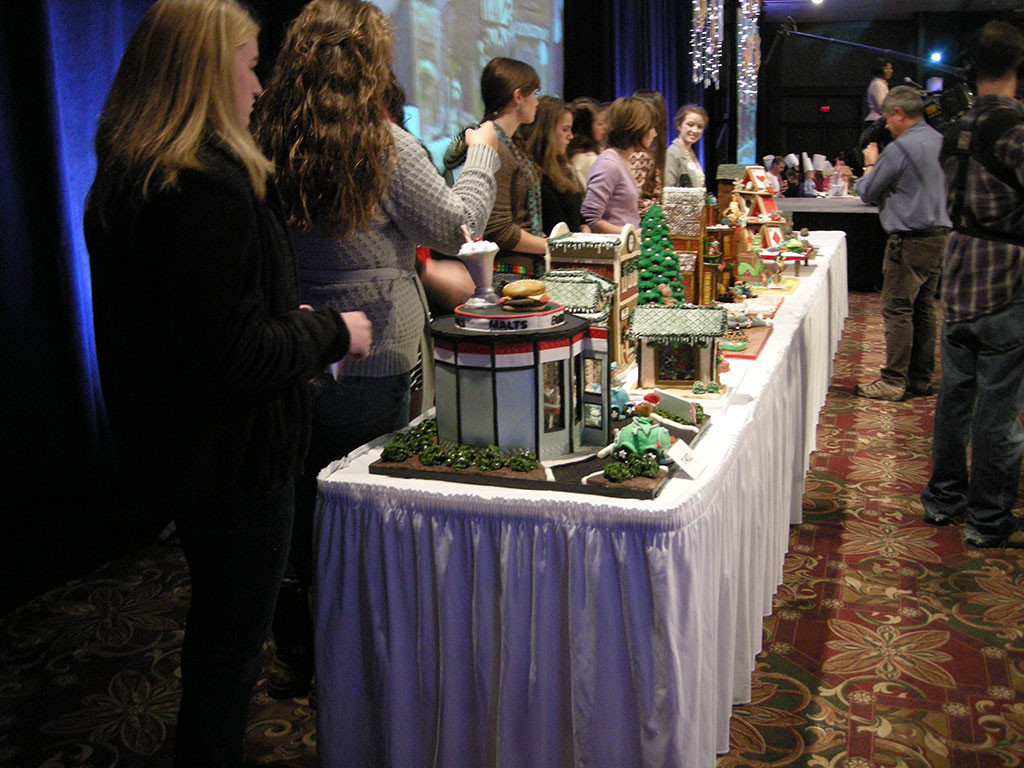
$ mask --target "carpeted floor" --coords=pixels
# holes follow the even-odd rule
[[[719,759],[718,766],[968,768],[1024,766],[1024,552],[973,550],[962,543],[962,525],[937,530],[922,523],[918,495],[928,475],[933,396],[895,404],[853,398],[852,385],[875,378],[884,350],[877,294],[851,294],[851,313],[837,359],[833,384],[821,420],[804,501],[805,524],[792,529],[783,583],[764,629],[764,649],[756,661],[753,702],[733,711],[731,752]],[[0,765],[33,768],[169,767],[178,693],[178,654],[190,582],[180,549],[171,543],[155,545],[29,602],[0,619]],[[315,717],[306,700],[275,702],[266,695],[266,680],[261,678],[253,697],[247,756],[254,763],[278,761],[301,768],[315,766]]]
[[[876,379],[885,348],[877,295],[851,293],[851,315],[845,327],[827,402],[822,412],[804,498],[804,524],[791,529],[784,581],[775,598],[773,614],[765,621],[763,652],[757,657],[751,705],[735,708],[731,728],[731,753],[718,759],[718,767],[869,768],[894,765],[903,768],[976,768],[1024,766],[1024,550],[978,550],[963,544],[963,524],[940,529],[923,524],[919,495],[929,476],[934,396],[896,403],[855,398],[853,386]]]

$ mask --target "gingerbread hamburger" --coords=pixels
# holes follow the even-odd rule
[[[541,281],[533,279],[525,279],[511,282],[503,287],[503,295],[499,302],[503,310],[519,312],[536,311],[545,308],[549,301],[546,291],[545,284]]]

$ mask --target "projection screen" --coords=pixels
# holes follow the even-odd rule
[[[543,93],[560,94],[563,80],[562,26],[563,0],[377,0],[378,7],[392,18],[395,38],[394,71],[407,95],[407,128],[425,143],[438,164],[452,134],[461,127],[481,121],[483,109],[479,93],[479,78],[484,65],[493,57],[506,56],[530,63],[539,73]]]

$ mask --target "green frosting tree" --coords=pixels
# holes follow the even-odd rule
[[[638,305],[686,303],[685,291],[680,275],[678,262],[669,233],[669,227],[662,208],[656,204],[648,209],[641,223],[641,250],[638,260]]]

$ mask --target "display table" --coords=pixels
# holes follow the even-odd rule
[[[754,656],[761,648],[761,627],[782,574],[790,524],[800,522],[804,478],[847,307],[845,236],[839,231],[811,234],[825,255],[801,273],[801,287],[781,307],[771,336],[757,361],[733,361],[726,380],[738,388],[728,409],[714,415],[711,427],[696,449],[709,466],[696,480],[675,477],[654,501],[634,501],[556,492],[535,492],[368,475],[383,439],[322,471],[314,536],[317,561],[315,595],[319,757],[322,766],[460,767],[649,766],[708,768],[728,747],[731,706],[749,701]]]
[[[795,228],[805,227],[812,231],[825,230],[843,230],[848,236],[848,281],[850,290],[861,291],[879,291],[882,283],[882,264],[887,236],[880,224],[877,206],[867,205],[857,197],[789,198],[777,198],[779,210],[793,212],[793,223]]]

